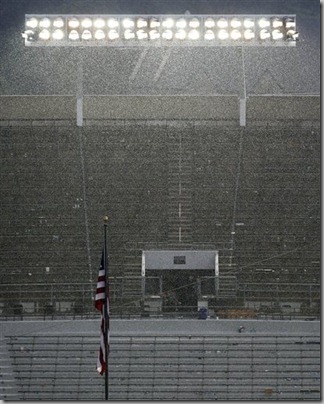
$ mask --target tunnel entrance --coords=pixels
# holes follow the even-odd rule
[[[218,251],[203,251],[191,250],[189,251],[143,251],[142,260],[143,294],[146,301],[154,301],[155,306],[164,312],[193,312],[197,310],[201,296],[202,288],[210,288],[212,294],[215,294],[216,283],[215,280],[218,276]]]

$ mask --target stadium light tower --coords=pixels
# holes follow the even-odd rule
[[[245,127],[246,95],[243,47],[270,47],[295,46],[298,38],[295,15],[192,15],[187,13],[182,15],[122,15],[118,14],[90,15],[59,15],[31,14],[25,15],[25,29],[22,34],[26,46],[43,47],[59,46],[84,48],[91,47],[168,47],[215,47],[222,46],[242,48],[243,91],[240,100],[240,125]],[[79,81],[77,99],[77,125],[82,126],[83,119],[82,108],[82,62],[79,67]]]

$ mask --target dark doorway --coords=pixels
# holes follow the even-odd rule
[[[196,310],[197,306],[198,292],[198,276],[210,276],[213,272],[209,270],[196,271],[198,270],[173,270],[164,270],[162,274],[162,289],[164,300],[164,306],[167,311],[174,311],[171,309],[175,309],[178,311],[189,311]]]
[[[163,272],[163,277],[162,286],[164,295],[171,296],[170,303],[174,300],[175,306],[179,309],[184,310],[196,306],[197,301],[196,278],[193,274],[189,274],[190,271],[178,270],[171,270]]]

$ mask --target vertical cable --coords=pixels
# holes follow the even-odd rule
[[[242,67],[243,83],[243,98],[246,99],[246,82],[245,67],[244,50],[243,51],[244,47],[242,45],[241,49],[241,53]]]
[[[235,226],[236,218],[237,204],[238,192],[240,180],[241,168],[241,163],[243,151],[243,130],[241,130],[240,133],[239,149],[238,158],[237,169],[235,186],[234,197],[233,207],[232,220],[231,232],[230,251],[230,256],[229,265],[231,268],[234,252],[234,246]]]
[[[182,190],[182,184],[181,180],[182,170],[182,137],[181,132],[180,130],[179,137],[179,167],[178,165],[179,173],[179,198],[181,198]],[[182,239],[181,227],[182,219],[180,213],[179,216],[179,243],[181,243]]]
[[[86,188],[86,183],[85,162],[83,148],[83,142],[82,137],[83,133],[82,128],[78,127],[77,131],[79,139],[79,147],[81,167],[82,181],[83,202],[84,212],[84,221],[85,227],[86,245],[88,262],[89,290],[89,297],[91,300],[92,305],[92,267],[91,262],[90,239],[89,231],[88,216],[87,201]]]

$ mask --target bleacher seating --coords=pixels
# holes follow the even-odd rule
[[[10,349],[10,345],[6,339],[2,337],[0,340],[0,400],[4,400],[8,401],[9,400],[18,401],[20,397],[18,390],[16,381],[14,375],[11,357],[9,350]]]
[[[109,357],[109,400],[270,400],[318,400],[320,396],[320,359],[319,336],[289,334],[265,335],[255,334],[254,330],[247,330],[241,334],[209,335],[139,335],[115,335],[111,337],[111,353]],[[90,335],[42,335],[12,336],[7,338],[20,400],[102,400],[104,396],[104,379],[96,373],[95,369],[98,346],[98,338]]]
[[[0,279],[2,284],[47,284],[80,282],[89,284],[85,305],[93,305],[91,292],[95,285],[103,240],[102,218],[105,213],[109,215],[108,236],[109,264],[111,276],[137,277],[141,275],[141,252],[145,245],[162,246],[166,249],[212,248],[219,251],[221,275],[236,275],[239,282],[290,282],[320,284],[320,138],[318,126],[267,126],[227,127],[211,122],[197,124],[193,121],[168,122],[136,121],[112,121],[102,126],[86,126],[81,129],[68,125],[26,126],[1,126],[0,131],[2,169],[0,175],[2,187],[1,206],[1,265]],[[140,294],[138,282],[128,282],[126,294]],[[183,191],[179,195],[180,182]]]

